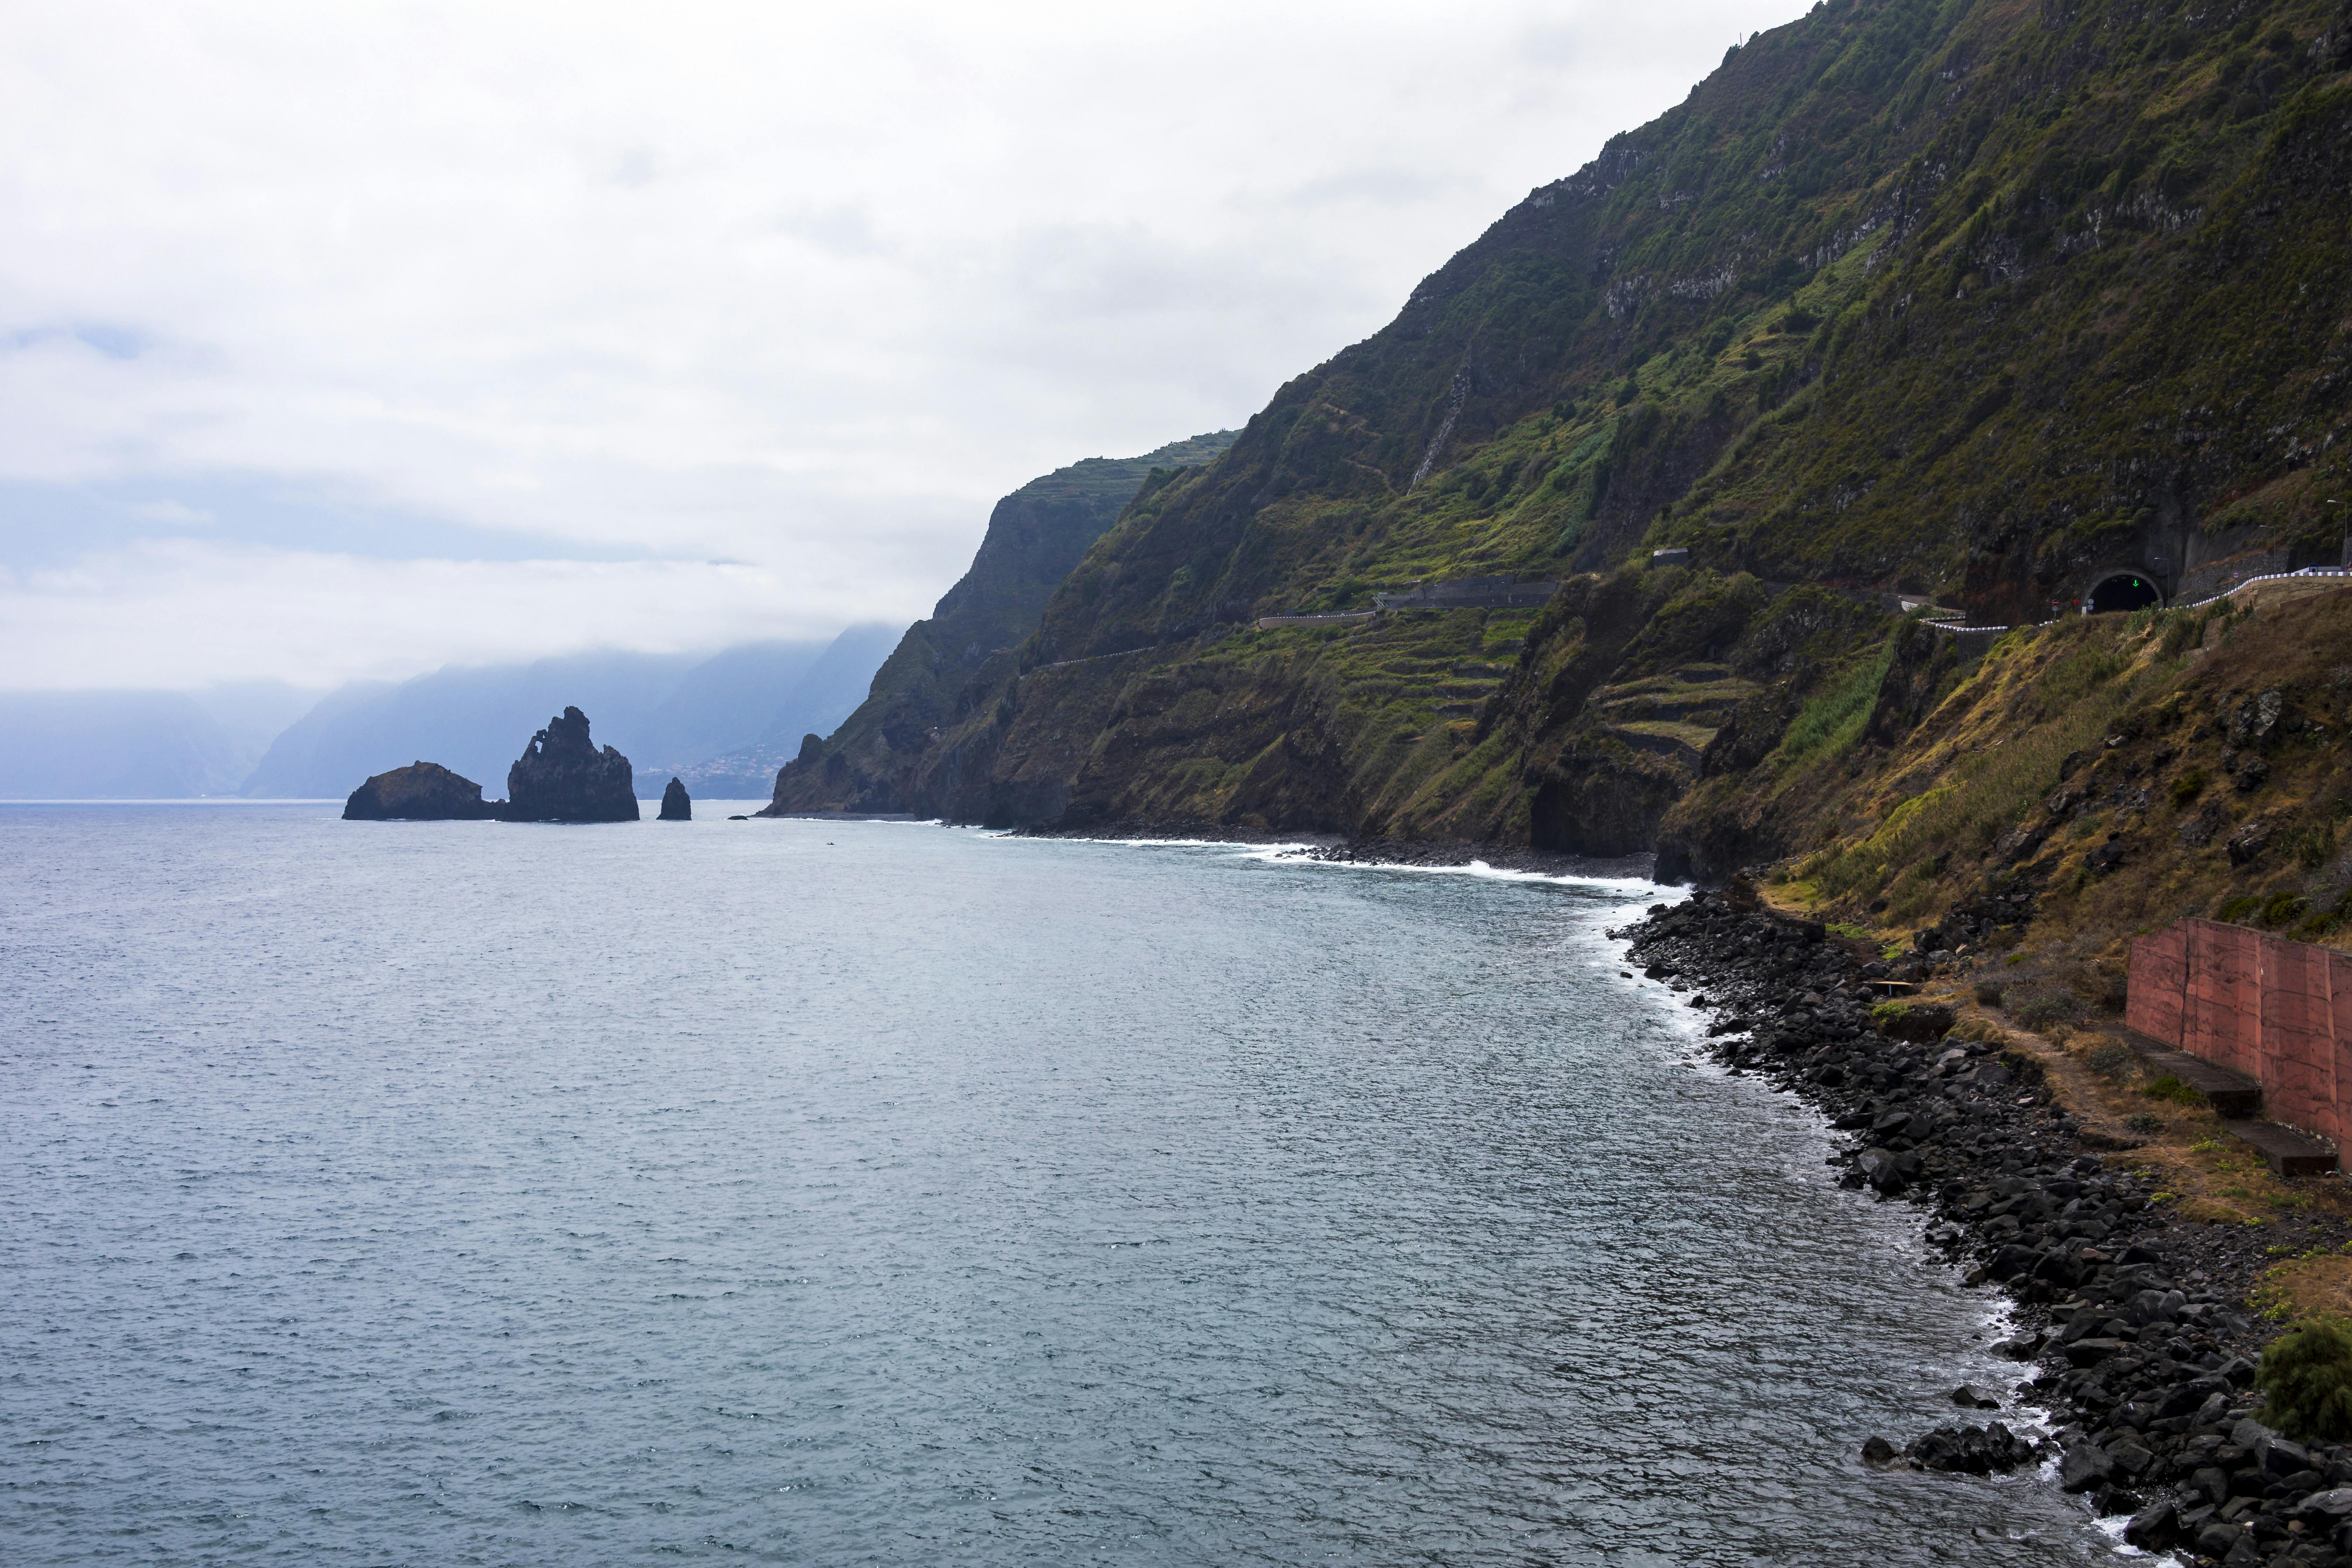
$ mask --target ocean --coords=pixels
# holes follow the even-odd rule
[[[13,1563],[589,1563],[693,1560],[817,1564],[2025,1564],[2103,1561],[2116,1549],[2047,1479],[1880,1475],[1859,1464],[1862,1441],[1957,1421],[1953,1384],[2014,1385],[1998,1302],[1928,1257],[1915,1210],[1836,1187],[1821,1121],[1791,1099],[1700,1061],[1700,1022],[1676,994],[1626,973],[1603,930],[1672,892],[1640,883],[1326,865],[1263,847],[1031,840],[923,824],[722,820],[730,805],[700,801],[691,825],[345,824],[322,805],[0,805],[0,1556]]]

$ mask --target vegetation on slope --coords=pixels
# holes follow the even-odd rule
[[[1017,657],[967,688],[918,764],[948,815],[1001,823],[1185,823],[1461,839],[1612,853],[1666,843],[1670,863],[1704,872],[1780,853],[1866,747],[1895,745],[1968,663],[1948,640],[1900,620],[1897,595],[1942,598],[1981,620],[2037,620],[2117,563],[2174,584],[2236,560],[2333,558],[2352,279],[2334,260],[2352,215],[2340,153],[2352,123],[2352,6],[2305,0],[2198,11],[2185,5],[1848,0],[1750,41],[1675,109],[1523,202],[1420,287],[1391,326],[1283,387],[1220,460],[1143,492],[1063,583]],[[1340,629],[1255,628],[1272,613],[1361,609],[1373,591],[1483,573],[1567,581],[1544,612],[1409,612]],[[1646,565],[1664,543],[1692,550],[1689,570]]]
[[[1927,690],[1904,677],[1900,655],[1874,696],[1881,711],[1918,693],[1927,699],[1916,723],[1703,786],[1666,818],[1669,854],[1706,858],[1706,844],[1743,834],[1788,847],[1776,870],[1789,896],[1824,914],[1899,937],[1931,924],[2014,945],[2030,926],[2032,944],[2119,966],[2130,935],[2189,913],[2261,926],[2303,940],[2352,946],[2352,857],[2340,853],[2352,803],[2343,741],[2352,721],[2352,588],[2276,603],[2068,620],[2007,635],[1976,665],[1923,676]]]

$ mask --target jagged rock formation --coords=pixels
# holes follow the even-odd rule
[[[772,811],[826,808],[941,814],[960,811],[958,769],[939,767],[933,742],[993,694],[1016,667],[1015,650],[1030,636],[1054,591],[1139,492],[1159,487],[1223,453],[1237,433],[1225,431],[1199,436],[1129,459],[1089,458],[1034,480],[997,502],[982,542],[964,576],[940,600],[931,618],[913,625],[874,678],[868,699],[826,740],[811,734],[779,772]]]
[[[681,780],[674,775],[665,789],[659,809],[658,821],[691,821],[691,804],[690,797]]]
[[[342,816],[344,820],[485,820],[498,817],[504,803],[484,802],[480,785],[436,763],[418,761],[409,766],[373,775],[351,793]]]
[[[589,720],[577,707],[568,707],[536,734],[509,773],[509,802],[502,815],[507,821],[585,823],[635,821],[641,819],[629,760],[609,745],[599,751],[591,739]]]

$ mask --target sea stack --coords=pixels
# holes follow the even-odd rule
[[[407,766],[372,776],[348,796],[343,820],[481,820],[498,817],[502,803],[484,802],[480,785],[438,764],[419,760]]]
[[[679,778],[675,775],[666,787],[659,810],[658,821],[691,821],[691,805],[690,796]]]
[[[509,772],[509,802],[502,815],[507,821],[583,823],[637,821],[641,814],[634,791],[632,768],[628,759],[608,745],[599,750],[591,741],[589,719],[577,707],[568,707],[535,736]]]

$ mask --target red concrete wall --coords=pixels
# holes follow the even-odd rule
[[[2336,1100],[2336,1047],[2333,1035],[2329,989],[2329,952],[2305,944],[2265,938],[2260,944],[2260,1032],[2265,1105],[2272,1118],[2340,1141],[2342,1114]]]
[[[2182,1037],[2182,1011],[2186,984],[2189,937],[2185,926],[2178,924],[2168,930],[2134,940],[2131,953],[2126,1022],[2132,1029],[2177,1047]]]
[[[2335,1043],[2336,1082],[2345,1089],[2347,1100],[2352,1100],[2352,955],[2332,952],[2329,957],[2330,1010],[2331,1035]],[[2338,1118],[2346,1131],[2352,1132],[2352,1105],[2339,1106]],[[2346,1147],[2339,1142],[2339,1152]]]
[[[2262,1084],[2266,1116],[2342,1144],[2352,1132],[2352,956],[2211,921],[2189,920],[2134,942],[2126,1023],[2145,1035],[2248,1075]]]

